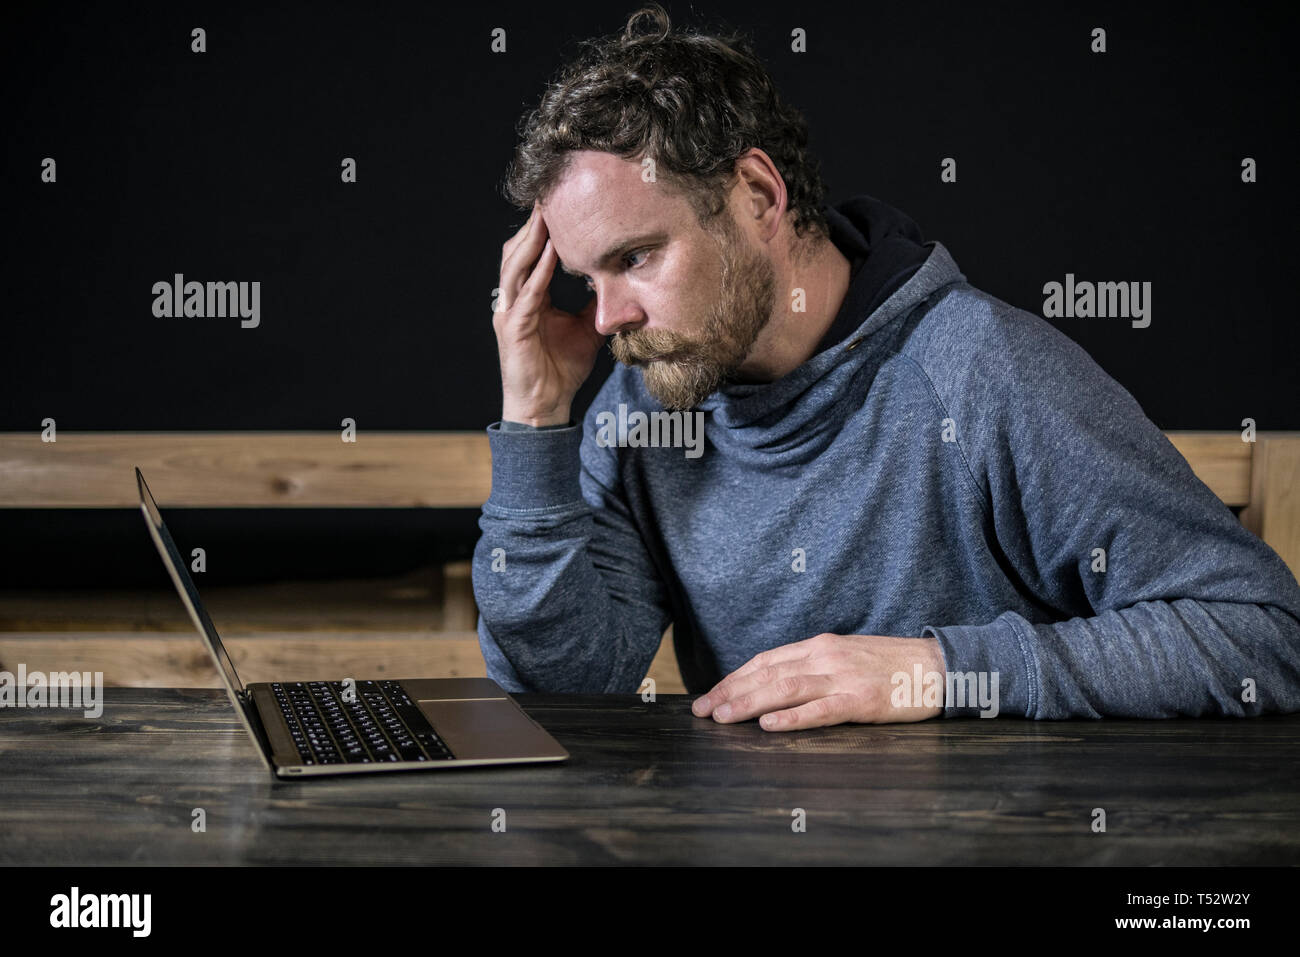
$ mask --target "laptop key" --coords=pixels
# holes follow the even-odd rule
[[[277,696],[304,764],[369,763],[383,761],[391,763],[455,759],[421,711],[396,681],[358,681],[356,701],[344,701],[334,692],[342,690],[342,682],[313,682],[276,685]]]

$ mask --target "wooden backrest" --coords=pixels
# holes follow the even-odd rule
[[[491,463],[486,433],[474,432],[359,432],[355,442],[343,442],[339,432],[143,433],[58,433],[56,442],[43,442],[39,432],[0,433],[0,508],[136,507],[138,503],[133,467],[140,467],[161,507],[480,507],[490,493]],[[1261,432],[1249,443],[1237,432],[1166,432],[1167,436],[1199,477],[1227,506],[1240,507],[1243,524],[1268,544],[1300,575],[1300,433]]]

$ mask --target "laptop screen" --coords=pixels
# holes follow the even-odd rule
[[[152,537],[188,612],[206,642],[232,696],[232,702],[242,711],[242,706],[234,694],[243,692],[244,688],[226,651],[202,603],[186,566],[161,516],[140,470],[136,468],[142,508]]]

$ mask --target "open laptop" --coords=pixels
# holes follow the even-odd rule
[[[231,701],[269,771],[283,778],[391,771],[435,770],[471,766],[566,760],[569,753],[519,707],[495,681],[486,678],[290,681],[242,685],[140,471],[136,468],[142,510],[151,536],[187,610],[213,658]]]

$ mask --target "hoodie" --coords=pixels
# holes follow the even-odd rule
[[[1194,472],[1133,398],[1075,343],[1047,322],[971,287],[941,242],[922,243],[912,220],[869,196],[826,210],[833,240],[853,264],[850,290],[814,356],[775,382],[726,384],[698,405],[704,438],[702,452],[597,441],[602,422],[620,411],[663,412],[634,367],[616,366],[579,425],[534,429],[494,423],[488,427],[493,489],[483,507],[472,569],[480,643],[490,676],[509,691],[635,693],[670,622],[685,687],[698,695],[763,651],[825,632],[936,638],[946,662],[945,717],[998,714],[1038,719],[1244,715],[1300,711],[1300,586],[1279,556],[1245,528]],[[993,709],[962,693],[954,675],[997,690]]]

